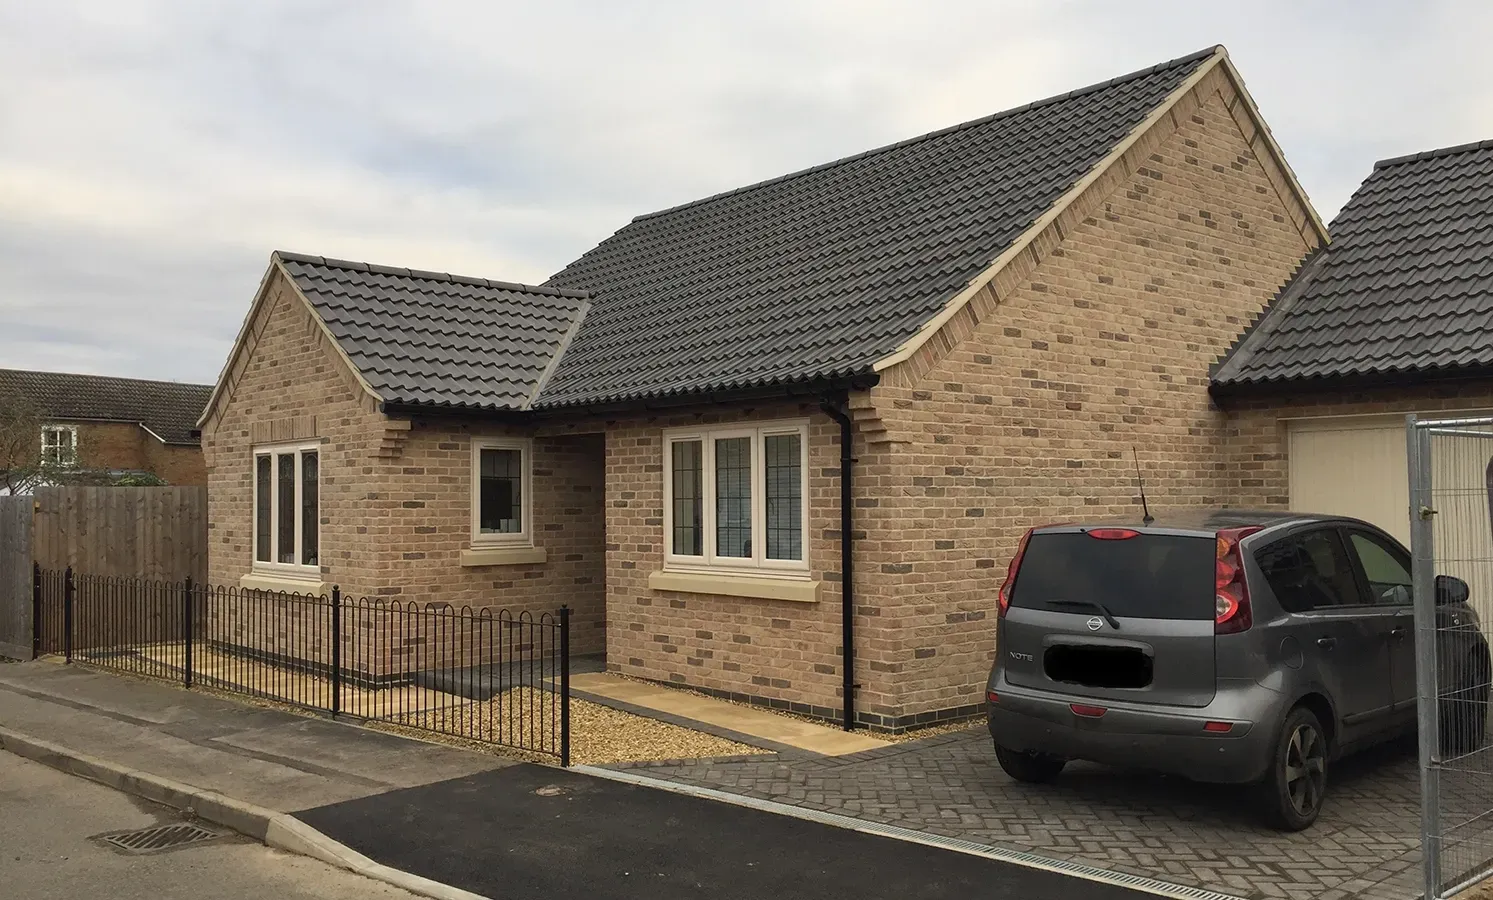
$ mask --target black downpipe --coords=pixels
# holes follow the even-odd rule
[[[852,452],[853,426],[848,410],[848,396],[842,395],[835,399],[825,399],[820,407],[840,425],[840,455],[841,574],[843,705],[843,730],[852,732],[855,723],[854,632],[853,559],[853,466],[855,459]]]

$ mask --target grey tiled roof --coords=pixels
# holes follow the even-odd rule
[[[1493,368],[1493,140],[1379,162],[1330,226],[1331,244],[1311,256],[1257,324],[1239,341],[1213,374],[1216,389],[1333,379],[1409,380]]]
[[[278,250],[275,254],[364,379],[385,402],[489,410],[524,409],[573,325],[585,315],[585,293],[308,256]]]
[[[32,404],[48,419],[56,420],[121,422],[143,425],[167,444],[197,445],[200,441],[191,434],[213,390],[212,385],[142,380],[101,376],[7,369],[0,369],[0,398],[18,397]]]
[[[589,291],[593,306],[535,406],[554,407],[789,383],[861,373],[905,343],[1217,50],[1211,48],[1134,74],[821,166],[638,218],[556,275],[546,284]]]

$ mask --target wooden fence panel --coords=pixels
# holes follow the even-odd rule
[[[139,578],[157,580],[206,580],[207,500],[206,487],[55,487],[36,490],[32,553],[42,568],[61,569],[71,565],[76,572],[98,576]]]
[[[32,656],[32,497],[0,497],[0,655],[29,660]]]

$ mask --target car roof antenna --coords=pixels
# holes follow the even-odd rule
[[[1148,526],[1154,522],[1154,518],[1150,514],[1146,497],[1143,478],[1139,464],[1135,447],[1132,445],[1132,454],[1136,470],[1141,502],[1143,510],[1142,524]]]

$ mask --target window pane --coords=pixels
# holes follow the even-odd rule
[[[1369,584],[1374,602],[1393,605],[1403,605],[1411,603],[1411,579],[1406,562],[1376,539],[1361,533],[1352,533],[1351,540]]]
[[[296,520],[295,497],[295,453],[277,455],[277,478],[278,532],[276,562],[293,565],[296,561],[295,540],[295,524]]]
[[[319,564],[318,555],[318,507],[319,503],[318,482],[319,461],[317,452],[311,451],[302,453],[302,494],[301,499],[302,545],[301,561],[303,565],[314,566]]]
[[[271,562],[271,484],[272,480],[271,457],[259,455],[256,459],[255,480],[255,506],[257,518],[255,540],[255,560],[263,562]]]
[[[1286,538],[1269,545],[1256,553],[1256,559],[1280,605],[1289,612],[1306,612],[1314,609],[1358,605],[1362,603],[1352,571],[1336,532],[1331,530],[1320,530]]]
[[[751,440],[748,436],[715,440],[716,518],[717,556],[744,558],[752,556],[751,539]]]
[[[764,438],[766,520],[766,549],[768,558],[779,560],[803,560],[802,509],[803,498],[801,454],[801,436],[797,434],[771,435]]]
[[[702,500],[702,443],[698,441],[681,441],[672,443],[671,477],[672,481],[672,552],[677,555],[698,556],[703,555]]]
[[[516,534],[522,532],[522,510],[521,451],[514,449],[484,449],[480,451],[479,516],[479,532],[485,534]]]

